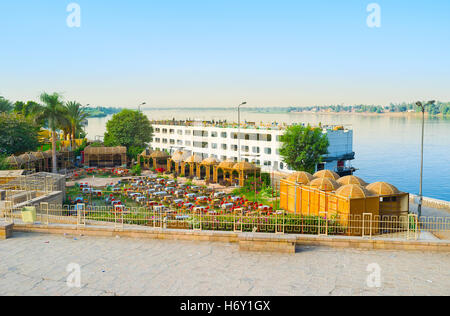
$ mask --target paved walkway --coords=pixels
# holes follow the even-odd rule
[[[14,238],[0,242],[0,295],[192,295],[196,296],[215,295],[404,295],[450,295],[450,253],[435,253],[355,250],[351,249],[337,250],[329,248],[302,248],[294,255],[251,253],[239,252],[237,245],[217,243],[83,237],[16,233]],[[69,288],[66,283],[67,275],[66,268],[71,262],[81,266],[81,289]],[[381,269],[381,288],[368,288],[366,280],[370,273],[366,271],[368,264],[377,263]]]

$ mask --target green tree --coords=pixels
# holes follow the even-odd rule
[[[0,113],[6,112],[7,113],[11,112],[13,109],[14,108],[12,103],[8,100],[1,96],[0,97]]]
[[[75,143],[76,135],[77,131],[81,129],[82,123],[89,117],[88,113],[84,110],[81,104],[75,101],[70,101],[66,103],[67,115],[70,124],[71,134],[71,144],[73,148],[75,147]]]
[[[38,119],[45,119],[47,125],[51,131],[52,135],[52,172],[57,174],[56,148],[56,131],[63,126],[67,126],[67,112],[63,104],[62,97],[61,95],[57,93],[49,94],[44,92],[40,95],[40,99],[42,103],[44,103],[38,115]]]
[[[28,151],[34,151],[39,145],[38,136],[39,126],[35,125],[33,121],[20,115],[1,113],[0,116],[0,154],[10,155],[15,154],[21,154]]]
[[[153,134],[153,130],[149,120],[142,112],[127,109],[123,109],[120,113],[114,114],[111,120],[106,125],[107,130],[104,136],[104,142],[106,146],[123,146],[127,147],[129,157],[136,159],[136,153],[143,150],[146,146],[147,143],[151,141]]]
[[[0,154],[0,170],[9,170],[10,168],[10,166],[8,162],[6,161],[7,157],[8,156]]]
[[[316,165],[322,161],[322,156],[328,153],[329,142],[326,134],[323,134],[321,129],[308,126],[306,127],[298,125],[295,125],[288,128],[282,136],[281,138],[282,146],[280,150],[280,154],[283,158],[285,163],[286,163],[293,169],[297,171],[306,171],[312,173],[315,171]]]

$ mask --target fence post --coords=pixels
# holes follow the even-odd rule
[[[371,213],[363,213],[362,218],[362,238],[369,237],[367,238],[372,239],[372,230],[373,224],[372,222],[373,218],[373,214]],[[369,221],[369,235],[366,235],[365,232],[365,228],[366,218],[369,218],[368,223]]]
[[[319,212],[318,221],[318,236],[328,236],[328,220],[327,215],[329,214],[326,212]],[[324,218],[325,220],[325,233],[322,234],[321,231],[321,224],[322,214],[325,214]]]
[[[411,234],[410,236],[411,230],[411,225],[413,226],[414,238],[412,239],[416,240],[418,239],[419,227],[418,228],[419,223],[418,222],[418,218],[417,214],[408,214],[407,234],[407,240],[410,240],[411,238]]]
[[[47,202],[41,202],[40,205],[41,220],[42,222],[42,216],[44,212],[45,209],[46,217],[46,223],[45,223],[48,227],[49,223],[49,207]]]

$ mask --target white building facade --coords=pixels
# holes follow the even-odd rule
[[[161,122],[152,122],[154,134],[150,147],[154,150],[164,150],[171,154],[179,150],[199,155],[203,159],[213,157],[221,161],[229,160],[238,161],[240,154],[241,159],[261,166],[262,170],[268,172],[273,171],[292,172],[279,154],[279,150],[281,146],[280,138],[284,133],[285,127],[274,126],[257,126],[253,124],[243,124],[240,130],[240,141],[238,137],[239,131],[237,124],[218,124],[200,121],[171,121]],[[329,140],[329,154],[323,157],[323,163],[317,166],[316,170],[328,169],[343,174],[348,174],[351,169],[350,161],[354,159],[353,144],[353,130],[348,128],[323,127],[323,133],[327,135]]]

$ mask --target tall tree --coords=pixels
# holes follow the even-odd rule
[[[107,131],[104,137],[104,142],[106,146],[123,146],[127,147],[129,157],[136,159],[135,155],[136,153],[145,149],[147,143],[151,141],[153,134],[153,130],[149,121],[146,115],[139,111],[125,109],[119,113],[115,114],[107,124]]]
[[[57,173],[56,146],[56,139],[57,135],[56,131],[62,127],[67,120],[67,113],[62,100],[62,96],[57,93],[49,94],[44,92],[40,95],[40,99],[43,104],[41,111],[38,117],[46,120],[47,124],[51,131],[52,135],[52,172]]]
[[[81,104],[75,101],[70,101],[66,103],[67,115],[68,118],[70,123],[71,133],[71,144],[73,149],[75,145],[76,133],[77,129],[82,125],[83,121],[87,119],[89,115],[83,108]]]
[[[8,113],[12,111],[13,109],[13,104],[8,100],[1,96],[0,97],[0,113],[4,112]]]
[[[309,126],[305,127],[299,125],[295,125],[288,128],[282,136],[281,138],[282,146],[280,150],[280,154],[284,159],[284,161],[293,169],[297,171],[306,171],[312,173],[314,173],[317,164],[322,161],[322,156],[328,153],[329,142],[326,134],[323,134],[321,128],[313,128]]]

